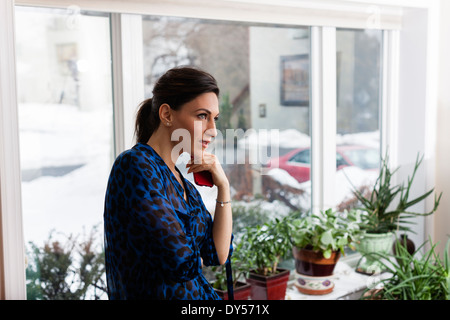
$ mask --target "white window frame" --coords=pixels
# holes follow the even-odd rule
[[[0,228],[0,299],[26,299],[25,280],[25,255],[22,222],[21,187],[21,178],[19,150],[17,96],[15,63],[14,0],[0,1],[0,51]]]
[[[312,170],[312,211],[316,213],[336,206],[334,196],[335,192],[336,160],[336,27],[311,27],[311,126],[312,130],[311,134],[312,146],[311,164]]]
[[[134,145],[134,119],[138,104],[144,100],[144,81],[142,29],[142,20],[139,15],[112,13],[111,18],[112,75],[113,81],[113,94],[115,150],[116,157],[123,151],[130,148]]]
[[[137,103],[142,101],[143,95],[140,23],[134,14],[148,14],[250,22],[258,22],[308,26],[312,26],[312,67],[315,75],[312,81],[312,103],[313,145],[312,164],[315,169],[313,176],[313,194],[314,209],[323,209],[333,203],[334,192],[336,116],[335,86],[331,77],[335,70],[335,50],[336,28],[365,28],[369,26],[385,30],[383,53],[382,136],[382,150],[389,144],[393,165],[410,165],[411,154],[416,154],[415,147],[409,146],[404,154],[406,135],[425,136],[419,148],[425,155],[426,174],[420,179],[423,183],[417,192],[430,189],[434,185],[435,135],[437,88],[437,69],[439,10],[438,1],[416,0],[307,0],[303,1],[287,0],[276,1],[264,0],[175,0],[171,1],[157,0],[145,2],[137,0],[120,1],[94,0],[80,0],[75,3],[82,9],[112,13],[111,19],[116,155],[133,144],[133,119]],[[1,0],[0,5],[0,29],[8,31],[0,33],[0,268],[0,299],[26,299],[24,246],[22,221],[21,188],[14,38],[14,5],[20,5],[67,8],[67,0]],[[415,57],[426,73],[418,85],[425,84],[426,92],[417,97],[425,104],[414,106],[419,110],[426,109],[425,119],[414,132],[414,123],[406,128],[403,136],[399,136],[399,124],[407,111],[401,102],[406,98],[408,82],[407,69],[412,66],[410,61],[400,60],[402,48],[414,45],[402,34],[412,28],[408,21],[417,11],[426,16],[426,21],[421,27],[426,29],[420,40],[428,52],[428,56],[424,57],[417,53]],[[432,223],[423,223],[421,236],[423,240],[425,231],[432,232]],[[428,208],[433,205],[429,200],[424,206]],[[398,153],[398,147],[402,145],[402,154]],[[407,83],[402,88],[398,83]]]

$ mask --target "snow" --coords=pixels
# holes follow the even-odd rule
[[[310,184],[309,182],[304,183],[300,183],[286,171],[282,169],[278,168],[273,168],[273,169],[268,170],[267,175],[271,176],[273,179],[283,185],[286,185],[296,189],[303,190],[309,188]]]
[[[249,130],[243,139],[239,141],[239,147],[245,147],[257,145],[263,147],[270,146],[274,147],[277,146],[281,148],[292,149],[299,148],[310,147],[311,143],[311,138],[310,136],[295,129],[277,130],[279,129],[263,129],[261,130]],[[362,145],[375,148],[379,148],[380,142],[380,131],[374,131],[372,132],[365,132],[341,135],[342,134],[336,134],[336,144],[338,145],[349,144]]]
[[[311,143],[311,139],[309,135],[303,133],[295,129],[277,130],[279,129],[263,129],[261,130],[250,130],[246,132],[245,137],[238,142],[238,145],[243,148],[257,145],[261,147],[265,147],[269,146],[283,148],[296,148],[309,147]]]
[[[43,104],[20,104],[19,109],[20,140],[21,167],[23,172],[27,170],[48,167],[57,167],[71,165],[84,165],[78,169],[62,176],[42,176],[34,180],[22,182],[22,201],[25,241],[33,241],[40,246],[47,238],[51,230],[67,235],[77,235],[81,233],[84,227],[90,227],[102,223],[103,215],[103,203],[107,180],[111,166],[112,130],[112,114],[109,108],[92,111],[80,111],[75,106]]]
[[[351,145],[361,145],[374,148],[379,150],[380,144],[380,131],[374,131],[372,132],[365,132],[349,134],[342,135],[338,134],[336,136],[336,145],[344,145],[346,144]]]
[[[39,168],[49,166],[61,166],[86,163],[93,159],[104,158],[106,161],[111,149],[112,119],[112,111],[108,108],[92,111],[81,111],[76,107],[68,105],[38,104],[20,104],[19,110],[21,166],[22,170]]]
[[[245,147],[257,145],[265,147],[268,146],[277,146],[281,148],[291,149],[300,148],[305,148],[311,146],[311,138],[310,136],[295,129],[287,129],[283,130],[273,129],[265,129],[261,130],[250,130],[243,139],[239,141],[239,147]],[[336,134],[336,145],[349,144],[362,145],[379,149],[380,145],[380,131],[372,131],[370,132],[364,132],[341,135],[342,134]]]
[[[337,171],[335,177],[335,203],[336,205],[345,201],[353,197],[353,190],[363,186],[373,185],[378,175],[377,171],[363,170],[355,166],[351,167],[346,167]],[[299,190],[303,190],[304,192],[301,197],[297,196],[293,199],[291,199],[291,204],[296,205],[304,211],[308,210],[310,206],[311,192],[311,180],[301,183],[300,183],[286,171],[280,168],[273,168],[266,173],[282,185],[286,185]]]
[[[338,204],[347,200],[353,196],[352,192],[355,188],[357,189],[363,186],[369,186],[374,184],[378,175],[377,171],[368,170],[364,170],[354,166],[350,167],[346,167],[336,172],[335,197],[335,203]]]

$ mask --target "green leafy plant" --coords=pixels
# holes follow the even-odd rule
[[[367,197],[360,191],[354,188],[354,193],[361,204],[360,210],[366,212],[361,216],[362,220],[361,227],[366,231],[370,233],[384,233],[396,230],[408,231],[413,232],[407,224],[411,224],[410,218],[418,216],[426,216],[435,212],[439,204],[442,194],[435,196],[434,206],[433,209],[425,213],[420,213],[409,211],[409,208],[425,199],[434,192],[434,188],[423,194],[413,199],[410,199],[410,190],[418,169],[422,162],[423,158],[418,155],[413,170],[412,175],[408,177],[406,185],[404,183],[396,185],[392,185],[393,174],[398,170],[398,168],[392,171],[389,167],[389,158],[387,154],[381,161],[381,167],[379,175],[369,196]]]
[[[254,268],[255,272],[264,276],[274,274],[277,272],[277,268],[279,263],[282,258],[285,258],[292,248],[289,238],[289,233],[284,219],[281,220],[276,218],[274,221],[267,222],[262,225],[259,224],[251,227],[247,227],[245,233],[242,238],[242,246],[241,250],[245,251],[248,258],[248,263],[251,268]]]
[[[392,275],[388,278],[382,279],[377,284],[377,289],[369,288],[361,299],[407,300],[450,300],[450,260],[449,256],[450,240],[446,244],[443,261],[436,252],[436,244],[432,245],[430,250],[421,256],[420,251],[425,243],[421,246],[411,255],[405,246],[397,245],[395,255],[381,256],[387,259],[382,263],[387,273]]]
[[[233,287],[236,287],[238,281],[244,281],[248,274],[248,273],[253,266],[252,263],[253,260],[250,252],[242,249],[243,245],[242,242],[234,246],[233,253],[231,257],[232,272],[233,280]],[[215,279],[213,285],[214,289],[227,290],[227,284],[226,269],[225,265],[224,265],[210,267],[214,273]]]
[[[53,239],[53,232],[50,233],[48,240],[44,243],[43,247],[38,247],[35,243],[30,243],[29,263],[26,270],[27,278],[27,298],[31,300],[71,300],[100,299],[106,292],[106,284],[104,280],[105,269],[104,254],[103,250],[99,252],[94,250],[95,244],[96,228],[94,227],[86,238],[80,241],[70,235],[64,243],[60,241]]]
[[[354,250],[354,243],[357,241],[360,234],[359,217],[359,211],[353,210],[339,214],[331,209],[329,209],[320,214],[287,220],[287,223],[292,244],[298,248],[309,248],[315,251],[322,251],[324,258],[330,258],[333,251],[340,251],[343,255],[346,245]]]

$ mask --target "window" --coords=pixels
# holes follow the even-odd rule
[[[337,160],[337,168],[336,177],[338,187],[336,193],[338,206],[341,210],[350,208],[355,202],[352,185],[361,190],[372,186],[378,175],[380,163],[380,140],[381,96],[382,44],[383,32],[379,30],[365,30],[337,29],[336,33],[337,101],[337,134],[336,138]]]
[[[182,18],[151,16],[143,16],[143,26],[145,93],[150,98],[153,85],[160,75],[170,68],[179,65],[195,65],[211,73],[217,80],[221,91],[220,102],[220,116],[217,126],[219,132],[212,150],[220,159],[231,182],[236,236],[242,229],[241,218],[247,226],[252,223],[264,223],[268,219],[285,216],[294,210],[308,211],[311,206],[311,184],[309,180],[309,159],[306,179],[296,174],[296,166],[289,161],[288,155],[310,147],[310,98],[309,94],[310,36],[309,28]],[[200,188],[205,204],[213,215],[215,206],[215,195],[206,188]],[[184,166],[180,164],[179,168],[183,173]]]
[[[325,1],[317,1],[311,10],[305,10],[302,4],[251,4],[246,1],[230,4],[226,1],[219,1],[216,7],[208,9],[198,2],[177,6],[182,1],[176,0],[173,6],[162,6],[160,11],[151,4],[135,1],[117,1],[114,16],[130,16],[136,12],[156,14],[143,17],[143,29],[136,33],[123,33],[132,38],[143,33],[145,79],[145,95],[150,96],[152,83],[164,70],[176,64],[193,63],[209,71],[217,77],[222,91],[221,106],[233,106],[233,115],[230,121],[236,134],[239,128],[248,135],[236,137],[236,150],[251,151],[241,142],[264,141],[263,130],[279,129],[278,155],[267,152],[271,159],[266,163],[225,165],[226,169],[239,171],[233,182],[235,204],[239,204],[245,213],[253,203],[259,209],[256,199],[267,189],[268,204],[290,208],[291,202],[280,204],[280,185],[297,186],[302,195],[292,207],[311,208],[311,184],[323,186],[328,179],[321,179],[329,173],[322,167],[313,169],[319,172],[314,181],[297,179],[280,165],[270,168],[272,160],[311,146],[311,101],[322,104],[309,89],[308,64],[310,28],[275,24],[304,23],[315,26],[312,31],[330,29],[337,48],[337,116],[330,116],[336,123],[336,152],[336,174],[345,187],[349,178],[360,186],[356,171],[367,173],[380,164],[373,155],[380,155],[380,134],[387,141],[382,148],[391,143],[397,155],[401,145],[403,157],[395,157],[395,164],[406,163],[405,157],[416,153],[417,144],[407,144],[411,136],[424,137],[425,142],[432,140],[424,134],[434,125],[416,117],[399,129],[397,116],[402,119],[411,110],[428,111],[435,108],[421,99],[422,89],[431,77],[426,65],[434,57],[424,59],[423,51],[436,48],[424,33],[416,35],[414,27],[418,19],[430,14],[428,20],[436,16],[433,5],[417,4],[417,10],[403,9],[396,0],[387,12],[383,4],[368,7],[361,3],[349,6],[356,9],[351,18],[341,13],[350,4],[329,6]],[[15,13],[18,93],[20,120],[23,214],[26,241],[42,241],[53,227],[37,224],[50,215],[61,232],[66,233],[70,224],[79,231],[81,224],[95,224],[101,220],[102,208],[84,210],[83,214],[94,212],[90,221],[81,216],[58,223],[58,218],[74,210],[74,203],[83,202],[84,209],[103,204],[103,194],[91,205],[94,194],[77,197],[88,190],[77,189],[78,193],[64,194],[68,187],[76,187],[76,175],[91,168],[90,180],[84,180],[88,187],[103,189],[108,173],[92,170],[91,164],[96,161],[109,168],[114,158],[113,141],[123,134],[113,131],[111,94],[110,47],[105,39],[116,38],[109,30],[109,6],[103,1],[91,1],[82,7],[91,10],[103,10],[106,14],[70,11],[62,1],[51,2],[63,10],[20,7],[27,1],[17,0]],[[88,100],[109,124],[98,122],[98,131],[87,129],[88,119],[95,121],[93,113],[80,120],[81,106]],[[60,148],[64,159],[56,159],[46,146],[52,137],[65,137],[66,145],[51,142]],[[73,117],[67,126],[48,126],[42,119],[59,119],[60,112]],[[222,21],[223,16],[229,18],[234,6],[243,10],[237,19],[244,21],[265,21],[270,24]],[[335,188],[342,209],[349,206],[350,188]],[[94,62],[86,57],[81,43],[90,41],[96,49],[95,56],[103,58]],[[405,81],[410,73],[405,70],[418,64],[418,86]],[[371,14],[369,22],[389,31],[372,31],[352,28],[367,28],[367,8]],[[383,107],[388,109],[380,123],[381,88],[380,84],[382,76],[385,85]],[[3,235],[2,248],[15,248],[15,239]],[[87,94],[86,89],[93,88],[87,83],[104,84],[103,89]],[[168,15],[182,16],[207,17],[212,20],[172,18]],[[354,143],[354,137],[364,147],[363,151],[347,148]],[[355,68],[362,68],[373,73],[365,73],[364,79],[359,78]],[[66,200],[62,210],[53,204],[55,198]],[[53,188],[36,186],[44,180],[52,181]],[[401,50],[418,59],[399,59]],[[233,52],[246,57],[231,64]],[[94,155],[94,145],[101,140],[103,149]],[[67,144],[71,144],[77,152],[64,154]],[[73,106],[63,112],[49,105]],[[0,16],[5,17],[12,19],[13,11],[6,13],[2,9]],[[16,230],[16,226],[5,220],[5,228]],[[428,23],[426,18],[419,21],[423,31]],[[58,181],[73,179],[58,189]],[[10,42],[6,41],[5,50],[15,50]],[[21,264],[14,262],[7,267],[20,269]],[[254,14],[256,8],[265,14],[256,18]],[[292,41],[280,43],[290,33]],[[36,5],[48,5],[48,1],[36,1]],[[14,182],[2,175],[1,179],[9,184]],[[320,195],[330,193],[319,186]],[[68,138],[72,132],[78,133],[75,139]],[[125,31],[113,23],[113,30]],[[206,195],[206,203],[215,197]],[[328,128],[313,126],[324,132]],[[221,76],[220,69],[230,73]],[[77,61],[70,61],[72,56],[78,56]],[[386,72],[381,74],[381,61]],[[406,27],[399,31],[402,21]],[[80,140],[85,141],[77,151]],[[96,70],[94,74],[82,70]],[[407,96],[408,103],[400,102]],[[317,157],[312,159],[317,168]],[[324,67],[321,59],[317,66]],[[243,87],[246,79],[249,88]],[[30,109],[30,104],[40,105]],[[437,29],[430,25],[430,32]],[[3,67],[1,80],[6,72]],[[344,143],[346,150],[339,150]],[[3,46],[6,40],[0,37]],[[331,136],[326,132],[325,140]]]
[[[113,148],[111,65],[109,25],[108,15],[80,12],[75,16],[67,10],[16,7],[16,29],[20,142],[22,181],[23,222],[29,267],[35,264],[32,243],[40,249],[52,234],[48,249],[67,253],[71,248],[65,247],[71,235],[75,241],[72,259],[78,259],[76,252],[83,243],[83,231],[88,237],[94,225],[99,227],[91,251],[99,250],[93,246],[103,243],[103,206],[107,180],[114,155]],[[31,272],[27,272],[29,289],[28,299],[39,299],[44,297],[33,294],[32,283],[36,280]],[[85,298],[91,298],[92,291]]]

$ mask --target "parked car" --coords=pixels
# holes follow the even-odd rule
[[[350,166],[355,166],[365,170],[375,170],[379,169],[380,161],[379,149],[364,146],[354,145],[341,145],[336,147],[336,167],[338,171],[345,167]],[[274,160],[269,161],[267,168],[279,168],[286,171],[299,182],[304,182],[310,180],[311,161],[310,148],[300,148],[289,152],[286,154]]]

